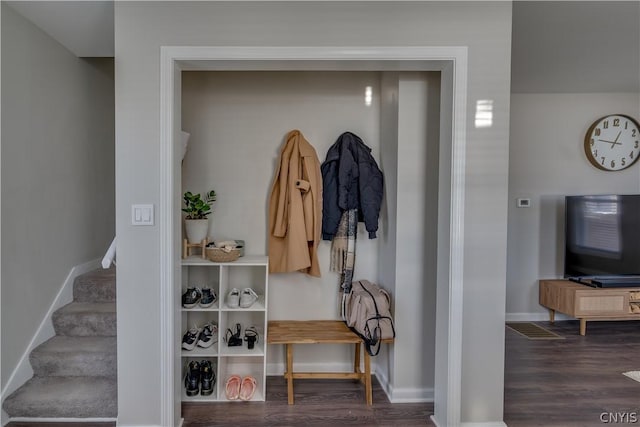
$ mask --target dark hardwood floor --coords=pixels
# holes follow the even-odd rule
[[[267,402],[191,403],[182,403],[182,415],[184,419],[183,427],[228,426],[238,427],[245,426],[277,426],[281,427],[324,426],[433,426],[429,419],[433,411],[433,403],[419,403],[391,404],[376,379],[372,377],[373,395],[373,406],[365,405],[364,385],[354,380],[296,380],[294,388],[295,394],[295,405],[287,405],[287,384],[282,376],[267,378]],[[11,422],[7,427],[61,427],[67,424]],[[112,427],[115,423],[74,423],[74,427]]]
[[[640,369],[640,322],[589,322],[586,337],[578,335],[578,321],[562,321],[552,325],[542,321],[538,323],[564,336],[565,340],[530,340],[506,328],[505,389],[505,408],[504,421],[510,427],[586,427],[610,424],[640,424],[640,383],[623,376],[622,372]],[[295,383],[296,405],[287,405],[286,383],[282,377],[269,377],[267,384],[268,402],[242,402],[207,404],[186,403],[181,406],[185,427],[223,426],[301,426],[305,425],[326,426],[430,426],[429,416],[433,410],[433,404],[391,404],[375,379],[372,407],[364,405],[364,387],[357,382],[341,380],[300,380]],[[62,427],[63,423],[14,423],[8,427]],[[75,423],[73,427],[109,427],[114,423]]]
[[[288,405],[286,381],[281,377],[269,377],[267,381],[268,402],[238,402],[209,405],[205,404],[185,403],[182,406],[185,427],[223,426],[288,426],[297,427],[306,425],[323,426],[432,426],[428,418],[433,412],[433,403],[390,404],[377,381],[373,380],[373,405],[369,407],[365,404],[364,386],[356,381],[346,380],[298,380],[294,381],[295,405]]]
[[[551,326],[547,321],[537,323],[563,336],[565,340],[529,340],[506,327],[505,393],[505,406],[504,421],[510,427],[544,426],[549,427],[578,427],[602,426],[607,424],[640,424],[640,383],[624,376],[622,372],[640,369],[640,322],[588,322],[586,337],[578,334],[578,321],[560,321]],[[609,413],[619,414],[616,423]],[[619,422],[625,418],[626,413],[627,423]],[[636,423],[628,423],[635,418]]]

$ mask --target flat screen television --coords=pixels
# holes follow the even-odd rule
[[[640,195],[585,195],[581,196],[565,196],[565,251],[564,274],[566,278],[613,278],[618,277],[632,279],[635,275],[640,281]]]

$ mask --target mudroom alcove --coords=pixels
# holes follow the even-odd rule
[[[459,271],[463,190],[463,174],[454,172],[464,164],[463,133],[454,126],[463,109],[464,49],[450,48],[460,56],[436,61],[400,60],[391,49],[382,51],[392,59],[375,59],[379,53],[333,53],[336,59],[320,61],[255,59],[242,61],[190,60],[170,51],[190,48],[163,48],[163,138],[168,148],[163,162],[171,173],[161,210],[168,216],[160,225],[171,244],[160,251],[170,258],[163,286],[168,286],[165,310],[173,314],[165,319],[175,344],[183,332],[179,304],[180,286],[177,243],[182,239],[180,196],[184,191],[203,192],[214,189],[217,194],[208,235],[218,238],[245,240],[245,254],[266,255],[268,195],[285,133],[298,128],[315,148],[321,162],[340,133],[350,131],[360,136],[370,148],[384,175],[385,185],[377,238],[369,240],[363,226],[359,226],[354,279],[370,279],[391,291],[397,334],[396,341],[374,359],[372,369],[392,402],[431,401],[444,398],[446,411],[440,418],[459,417],[459,395],[461,314],[454,301],[461,296]],[[269,274],[268,320],[338,319],[338,274],[329,271],[329,242],[321,242],[319,250],[322,278],[312,278],[299,273]],[[327,346],[323,348],[296,348],[296,361],[305,370],[349,370],[354,352],[348,348]],[[182,369],[177,347],[169,345],[171,354],[163,360],[170,374],[164,381],[173,384],[173,414],[163,414],[178,420]],[[282,375],[285,365],[283,348],[269,346],[266,359],[266,375]],[[186,156],[180,163],[179,130],[190,133]],[[351,61],[353,55],[364,55],[368,61]],[[453,97],[456,84],[462,92]]]
[[[373,361],[378,379],[393,401],[433,401],[437,235],[440,72],[325,71],[184,71],[182,75],[182,129],[191,135],[182,167],[182,191],[203,192],[213,188],[217,195],[210,218],[209,235],[218,240],[243,239],[247,255],[267,254],[267,211],[272,182],[284,136],[292,129],[299,129],[316,150],[321,163],[338,136],[347,130],[359,135],[370,148],[387,181],[377,238],[369,239],[362,223],[358,230],[354,279],[366,279],[382,285],[392,293],[398,334],[395,345],[386,347]],[[329,270],[330,241],[323,241],[318,248],[322,277],[315,278],[299,273],[270,274],[268,320],[303,320],[338,319],[338,274]],[[349,371],[353,358],[353,348],[326,345],[296,347],[296,360],[312,371]],[[283,346],[270,346],[267,359],[267,375],[282,375],[285,366]]]

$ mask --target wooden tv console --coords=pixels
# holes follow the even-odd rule
[[[555,311],[580,319],[580,335],[586,335],[586,321],[625,320],[640,320],[640,288],[598,288],[592,287],[567,280],[539,280],[539,303],[549,309],[550,323],[554,322]]]

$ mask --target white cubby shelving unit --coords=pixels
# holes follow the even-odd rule
[[[267,308],[268,294],[268,257],[247,255],[235,261],[215,263],[196,255],[182,259],[181,295],[190,287],[209,287],[215,290],[219,298],[213,306],[206,308],[196,307],[188,309],[182,307],[182,336],[186,331],[195,326],[201,328],[209,320],[218,326],[218,342],[207,348],[196,347],[189,351],[181,348],[182,374],[182,401],[226,402],[225,384],[229,376],[236,374],[242,378],[251,375],[257,380],[257,387],[252,401],[265,401]],[[184,382],[189,362],[193,360],[208,360],[212,362],[216,376],[216,382],[213,393],[208,396],[196,395],[187,397]],[[248,349],[247,342],[243,341],[243,346],[228,347],[224,339],[227,329],[236,330],[236,324],[241,324],[241,338],[247,327],[254,326],[260,335],[253,349]],[[232,288],[240,289],[252,288],[260,298],[249,308],[229,308],[226,303],[227,295]]]

